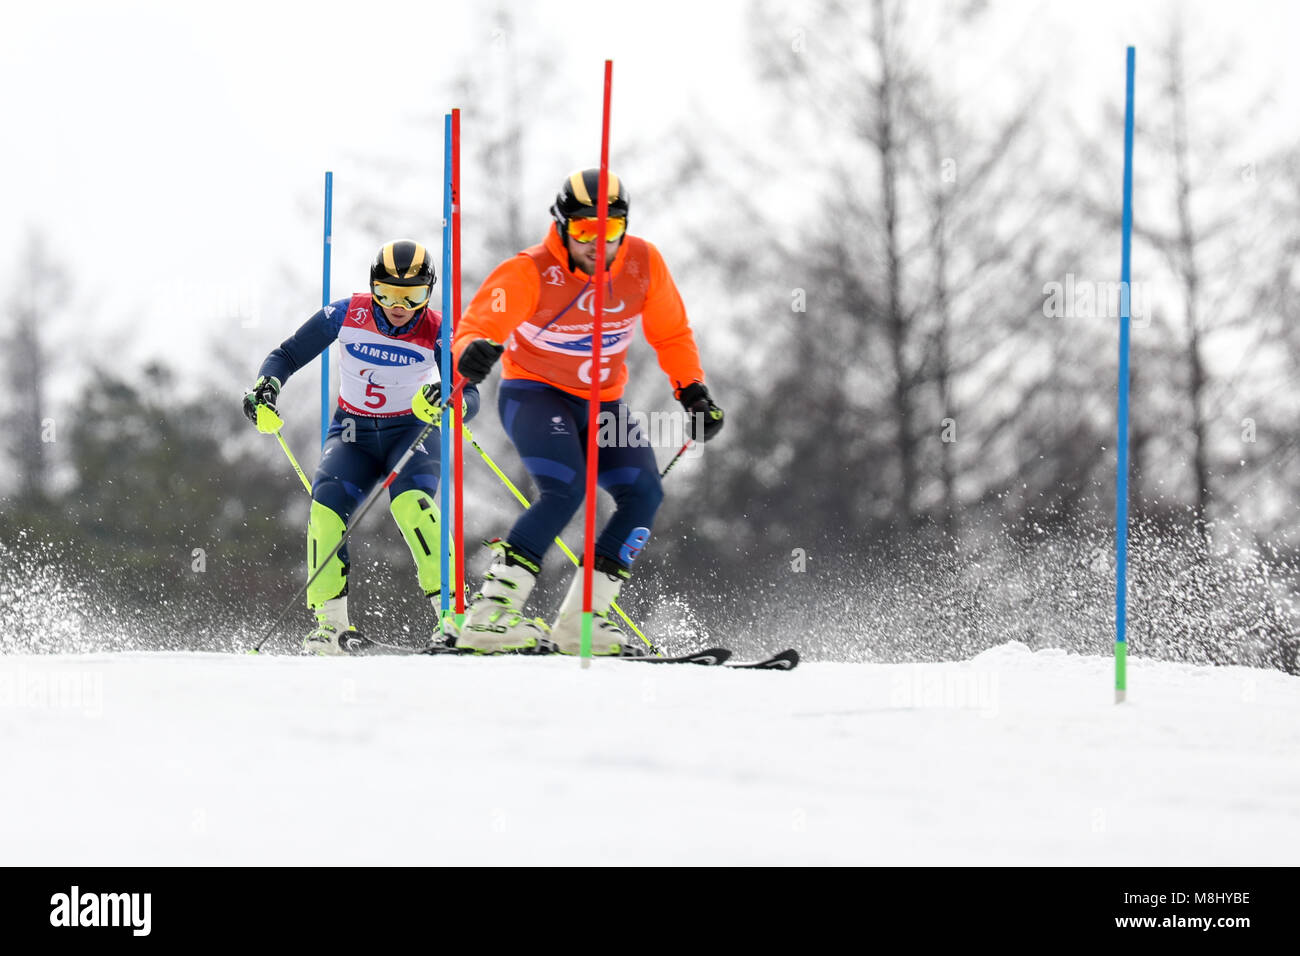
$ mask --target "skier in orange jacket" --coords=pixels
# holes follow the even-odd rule
[[[598,250],[604,250],[607,280],[602,316],[601,413],[629,422],[621,397],[629,374],[624,360],[638,322],[690,419],[688,435],[707,442],[722,428],[723,416],[706,389],[697,346],[678,290],[656,246],[627,232],[628,194],[620,178],[609,172],[607,230],[603,240],[597,236],[598,169],[588,169],[568,176],[550,210],[555,220],[544,241],[500,264],[484,281],[457,326],[452,348],[457,369],[472,385],[483,381],[500,357],[503,371],[497,406],[503,424],[541,494],[503,540],[492,541],[495,557],[456,637],[457,646],[482,652],[547,649],[578,653],[582,610],[582,572],[577,572],[551,628],[522,612],[549,546],[583,503],[594,326],[593,281]],[[647,541],[662,494],[655,456],[646,438],[633,423],[615,443],[599,450],[598,483],[615,498],[616,510],[597,538],[593,571],[593,654],[634,656],[645,652],[612,621],[609,610]]]

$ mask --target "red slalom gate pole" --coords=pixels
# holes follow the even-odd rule
[[[594,280],[592,355],[590,368],[591,390],[589,401],[583,575],[583,613],[580,644],[581,667],[590,666],[593,626],[593,577],[598,459],[598,421],[602,375],[603,317],[604,298],[606,233],[608,213],[608,169],[612,78],[612,60],[605,60],[604,70],[602,135],[598,185],[597,250]]]
[[[465,592],[464,545],[462,403],[458,394],[452,410],[454,432],[452,438],[453,477],[454,489],[454,512],[455,620],[458,627],[463,624],[465,615],[464,596]],[[461,242],[460,236],[461,214],[460,165],[460,109],[452,109],[452,116],[452,266],[452,324],[453,332],[459,324],[461,313]]]

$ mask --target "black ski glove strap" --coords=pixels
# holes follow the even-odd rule
[[[487,339],[477,339],[470,343],[461,355],[456,369],[469,383],[477,385],[482,382],[490,372],[502,353],[504,347]]]
[[[707,388],[701,383],[695,382],[680,390],[679,400],[689,416],[688,434],[691,439],[706,442],[712,439],[722,428],[724,421],[724,413],[710,398]]]

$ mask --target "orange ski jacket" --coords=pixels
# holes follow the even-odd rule
[[[484,281],[456,326],[452,347],[454,364],[471,341],[484,338],[504,345],[502,378],[541,381],[584,399],[590,395],[594,315],[594,283],[584,271],[568,269],[568,253],[554,228],[542,242],[501,263]],[[607,273],[602,322],[601,402],[620,398],[627,382],[626,352],[639,321],[677,395],[683,387],[704,380],[697,346],[678,290],[657,248],[646,240],[628,234],[621,245]]]

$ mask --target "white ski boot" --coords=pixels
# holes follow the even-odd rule
[[[348,621],[347,596],[343,595],[326,601],[314,611],[317,618],[317,628],[303,641],[303,653],[308,655],[329,656],[339,656],[360,652],[370,644]]]
[[[444,618],[442,613],[440,592],[435,591],[428,596],[433,611],[435,622],[430,641],[431,646],[439,646],[454,647],[456,643],[455,639],[458,633],[458,627],[455,620],[456,604],[454,598],[449,606],[450,614]],[[463,607],[467,614],[472,602],[472,598],[466,587]]]
[[[456,648],[486,653],[535,650],[547,639],[547,630],[543,621],[523,617],[523,608],[536,583],[539,566],[510,547],[506,542],[496,539],[486,545],[497,553],[486,574],[481,590],[474,595],[462,625],[455,633]]]
[[[617,598],[623,582],[630,578],[630,572],[618,563],[598,554],[593,565],[592,598],[592,655],[646,657],[649,649],[640,642],[631,640],[611,618],[612,605]],[[559,653],[575,655],[580,654],[583,611],[583,571],[580,566],[576,572],[553,625],[550,638]]]

